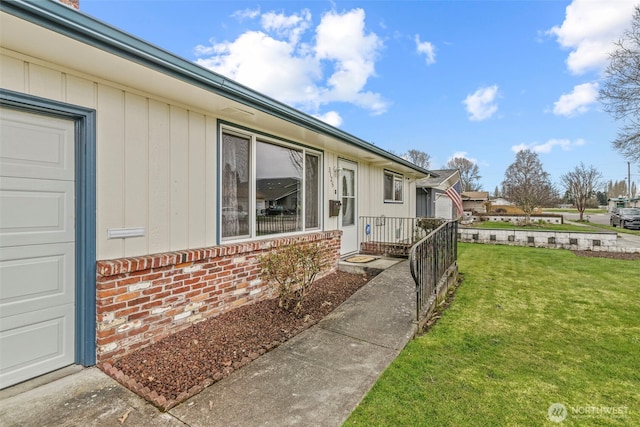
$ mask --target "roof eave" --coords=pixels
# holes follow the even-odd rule
[[[337,139],[347,144],[353,145],[413,170],[417,175],[438,176],[429,170],[419,167],[404,159],[296,109],[198,65],[81,12],[55,1],[33,2],[25,0],[16,0],[0,3],[0,10],[53,31],[158,71],[281,119]]]

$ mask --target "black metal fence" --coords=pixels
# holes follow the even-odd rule
[[[366,217],[360,217],[360,236],[362,236],[360,248],[360,253],[366,254],[405,257],[408,257],[411,247],[417,242],[445,222],[445,220],[433,218],[417,218],[387,217],[383,216],[377,217]]]
[[[420,322],[433,308],[442,289],[446,289],[451,280],[456,280],[457,274],[457,237],[458,221],[446,221],[412,246],[409,256],[410,270],[416,284],[416,321]]]
[[[259,236],[272,234],[287,233],[301,230],[301,219],[295,215],[275,215],[273,216],[258,216],[256,219],[256,234]]]

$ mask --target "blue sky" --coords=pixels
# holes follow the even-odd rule
[[[517,1],[253,1],[173,0],[81,0],[81,11],[317,117],[371,143],[400,155],[415,148],[431,155],[431,169],[442,168],[451,157],[465,157],[478,164],[483,189],[491,192],[501,183],[518,150],[528,148],[536,151],[554,182],[581,162],[601,170],[605,181],[627,179],[627,161],[610,147],[619,126],[597,103],[597,92],[611,46],[630,25],[634,0]],[[632,164],[632,181],[640,181],[639,169]]]

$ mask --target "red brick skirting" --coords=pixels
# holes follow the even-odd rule
[[[271,289],[259,278],[260,271],[259,257],[265,253],[285,245],[307,244],[319,244],[324,247],[326,260],[331,267],[330,271],[335,271],[339,257],[341,231],[328,231],[289,237],[158,254],[139,257],[97,261],[97,358],[99,364],[108,363],[132,351],[149,345],[196,322],[212,317],[236,307],[272,297]]]

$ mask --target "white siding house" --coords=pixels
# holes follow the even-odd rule
[[[243,304],[271,296],[259,277],[259,254],[285,244],[321,244],[335,269],[339,257],[358,250],[362,233],[358,228],[359,216],[414,217],[416,180],[429,176],[429,172],[356,137],[57,2],[12,1],[0,3],[0,144],[0,283],[0,389],[69,364],[91,365],[112,360],[198,321]],[[330,216],[329,200],[342,201],[340,215]],[[265,191],[278,178],[283,191]],[[265,228],[267,223],[278,216],[280,228]]]

